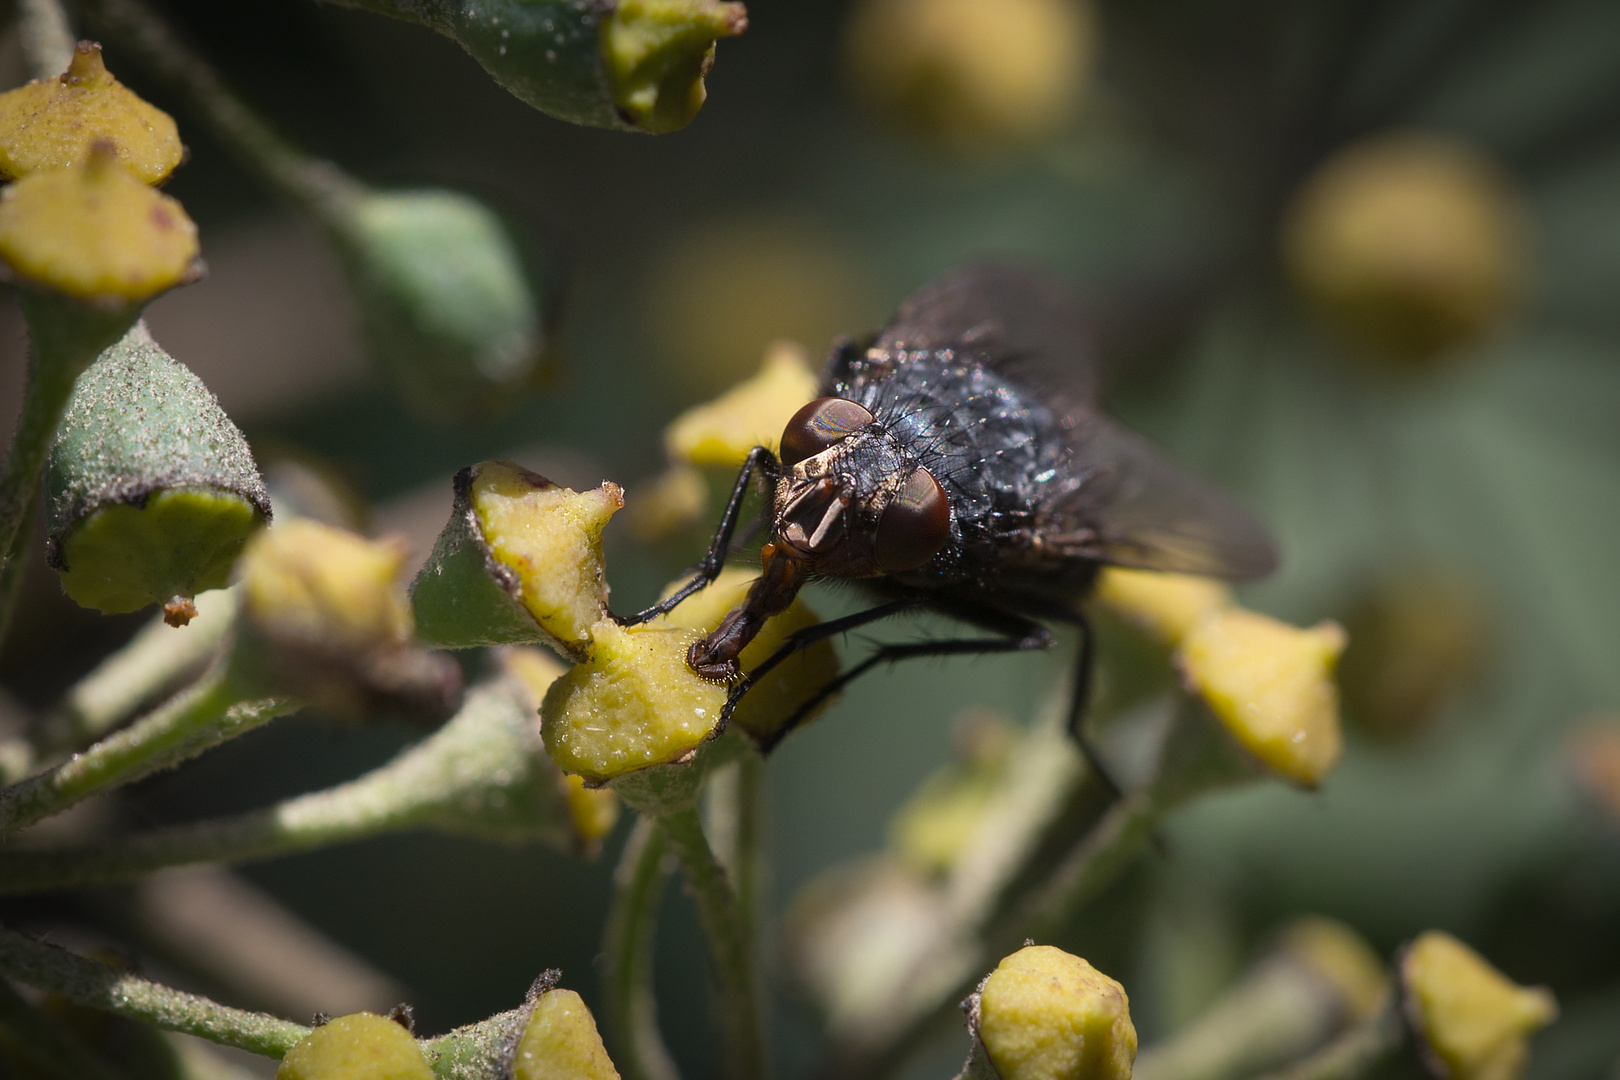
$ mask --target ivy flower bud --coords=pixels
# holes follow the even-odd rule
[[[1511,982],[1472,950],[1449,935],[1434,930],[1421,935],[1405,951],[1399,963],[1404,1005],[1409,1023],[1420,1038],[1419,1049],[1436,1075],[1447,1080],[1515,1080],[1522,1070],[1528,1051],[1527,1038],[1557,1017],[1557,1003],[1548,989],[1522,987]]]
[[[708,403],[685,411],[668,426],[665,433],[665,448],[670,460],[695,465],[709,465],[739,468],[753,447],[763,445],[776,452],[785,424],[801,406],[815,397],[817,378],[802,347],[781,341],[768,349],[759,372]]]
[[[1054,947],[1030,945],[1002,960],[964,1005],[975,1040],[975,1057],[981,1048],[1000,1080],[1129,1080],[1137,1049],[1136,1033],[1129,1014],[1129,1001],[1121,985],[1079,958]]]
[[[511,1076],[513,1080],[619,1080],[619,1074],[609,1057],[590,1011],[577,993],[562,989],[552,989],[539,996],[517,1046]]]
[[[250,672],[279,691],[307,699],[344,714],[363,715],[387,706],[429,721],[441,720],[452,712],[460,697],[460,669],[444,655],[425,652],[413,642],[411,611],[396,582],[404,556],[398,544],[374,541],[306,519],[294,519],[259,534],[249,543],[238,564],[245,627],[233,655],[233,666]]]
[[[620,810],[619,798],[607,788],[587,788],[581,775],[556,773],[572,829],[575,849],[593,853],[618,821]],[[502,666],[508,676],[517,682],[527,693],[531,722],[550,687],[566,670],[551,653],[537,648],[520,646],[506,648],[500,652]],[[548,768],[555,769],[541,743],[537,748]]]
[[[839,675],[839,662],[834,642],[828,638],[801,650],[768,673],[741,698],[729,722],[766,747],[780,738],[780,726],[818,690]],[[723,617],[743,601],[757,573],[729,566],[709,585],[653,625],[708,632],[718,626]],[[820,623],[820,617],[798,596],[785,611],[771,618],[738,657],[742,672],[748,672],[777,651],[795,633]],[[829,702],[825,703],[799,723],[809,723]],[[663,594],[668,596],[679,583],[673,583]]]
[[[593,626],[606,616],[608,595],[601,550],[602,530],[624,502],[620,489],[612,483],[579,494],[509,462],[487,462],[459,471],[454,480],[455,499],[450,520],[412,586],[411,598],[422,640],[449,648],[499,644],[546,643],[574,660],[585,658]]]
[[[0,95],[0,176],[12,180],[38,171],[85,165],[97,140],[109,142],[117,159],[145,184],[159,184],[182,162],[185,153],[174,120],[119,83],[105,68],[100,45],[81,40],[64,75],[34,81]]]
[[[119,162],[115,144],[98,139],[83,166],[28,173],[0,193],[0,256],[20,282],[112,309],[142,303],[175,286],[194,280],[200,275],[196,227],[177,201],[150,188]]]
[[[334,1018],[315,1028],[288,1051],[276,1072],[276,1080],[433,1080],[434,1075],[411,1033],[398,1022],[373,1013],[363,1012]]]
[[[704,520],[709,508],[709,487],[703,471],[689,465],[677,464],[632,488],[633,498],[628,501],[624,522],[633,537],[645,544],[657,543]]]
[[[1368,358],[1397,367],[1424,366],[1489,334],[1513,311],[1525,288],[1527,266],[1525,214],[1500,169],[1467,144],[1432,134],[1400,134],[1375,137],[1348,146],[1327,161],[1302,184],[1285,218],[1282,245],[1286,269],[1305,300]]]
[[[1233,607],[1212,611],[1187,632],[1180,645],[1178,659],[1185,681],[1202,696],[1230,733],[1265,767],[1302,786],[1315,787],[1335,765],[1343,748],[1332,671],[1345,643],[1345,633],[1336,623],[1328,622],[1303,630],[1255,612]]]
[[[373,355],[408,404],[430,419],[465,420],[501,410],[540,375],[548,342],[545,315],[513,237],[494,212],[468,195],[442,190],[366,192],[339,201],[331,215],[332,232],[360,304],[363,324]]]
[[[67,594],[82,606],[119,614],[160,602],[169,625],[184,625],[194,613],[195,594],[227,585],[232,565],[250,535],[270,519],[270,501],[245,440],[200,379],[161,349],[140,322],[79,377],[55,436],[46,467],[47,559],[58,571]]]
[[[1214,579],[1190,575],[1105,567],[1098,577],[1096,595],[1098,600],[1166,645],[1175,646],[1208,614],[1233,603],[1230,588]]]
[[[588,657],[552,684],[542,705],[542,731],[548,752],[560,768],[598,785],[655,766],[691,761],[717,729],[727,696],[727,687],[698,677],[687,664],[687,650],[704,632],[644,626],[624,628],[606,618],[593,627]]]
[[[854,88],[872,108],[895,122],[958,149],[979,150],[988,145],[1024,142],[1049,133],[1072,115],[1089,80],[1096,35],[1095,16],[1089,5],[1067,0],[867,0],[856,8],[846,34],[846,62]]]
[[[972,711],[958,722],[958,759],[929,778],[896,813],[889,826],[889,846],[908,865],[924,873],[941,874],[949,871],[972,843],[1007,778],[1011,754],[1017,735],[1006,720],[993,713]]]

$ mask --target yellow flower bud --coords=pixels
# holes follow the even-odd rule
[[[1526,227],[1518,201],[1498,169],[1468,145],[1435,135],[1405,134],[1376,137],[1352,144],[1327,161],[1302,185],[1286,217],[1282,246],[1287,269],[1304,298],[1368,357],[1397,365],[1421,365],[1480,338],[1501,324],[1523,292],[1526,275]]]
[[[613,514],[624,505],[621,490],[614,483],[577,493],[503,461],[479,465],[472,486],[472,504],[492,556],[517,575],[519,599],[543,629],[566,646],[576,647],[589,639],[590,629],[606,612],[607,594],[601,550],[602,531]]]
[[[576,992],[552,988],[538,999],[517,1047],[513,1064],[512,1080],[619,1080],[619,1074],[608,1055],[591,1013]]]
[[[680,415],[666,430],[665,443],[670,459],[700,465],[741,466],[750,450],[759,444],[776,451],[784,426],[796,411],[815,396],[817,381],[802,347],[781,341],[770,348],[758,373],[707,404],[695,407]]]
[[[1350,1016],[1358,1020],[1371,1016],[1386,1002],[1391,982],[1385,964],[1361,936],[1345,924],[1322,917],[1303,917],[1290,924],[1284,931],[1279,942],[1279,952],[1299,961],[1331,984],[1347,1007]]]
[[[193,279],[199,274],[197,228],[177,201],[151,189],[119,162],[113,144],[103,140],[96,143],[83,166],[33,172],[16,181],[0,194],[0,255],[20,280],[88,301],[118,304],[140,302]]]
[[[1166,645],[1176,646],[1202,618],[1211,612],[1232,603],[1231,590],[1223,583],[1212,579],[1190,575],[1107,567],[1099,575],[1095,594],[1098,600]]]
[[[0,175],[12,180],[37,171],[84,165],[96,140],[110,141],[119,160],[145,184],[159,184],[182,162],[184,152],[174,120],[120,84],[105,68],[100,45],[84,40],[78,44],[67,71],[59,77],[40,79],[0,95]]]
[[[993,713],[975,709],[958,721],[960,731],[958,760],[930,776],[892,818],[888,831],[890,847],[910,866],[925,873],[943,873],[949,870],[974,840],[1007,775],[1008,761],[1016,736],[1008,721]]]
[[[675,131],[685,126],[695,117],[706,99],[704,79],[714,60],[716,39],[739,35],[748,27],[745,4],[718,0],[619,0],[602,25],[602,54],[614,102],[622,117],[636,128],[655,134]]]
[[[1557,1017],[1557,1004],[1546,988],[1526,988],[1513,983],[1465,945],[1443,932],[1429,931],[1410,944],[1400,964],[1407,1016],[1439,1072],[1450,1080],[1516,1080],[1527,1057],[1527,1038]]]
[[[1075,0],[866,0],[852,15],[846,39],[847,66],[853,86],[872,107],[898,123],[961,149],[981,149],[987,144],[1021,142],[1049,133],[1073,114],[1089,81],[1096,38],[1095,17],[1089,5]]]
[[[699,678],[686,663],[687,650],[701,632],[647,627],[623,628],[606,618],[592,628],[588,658],[555,681],[542,704],[542,732],[548,753],[561,769],[598,784],[647,767],[688,759],[715,730],[727,697],[727,687]]]
[[[817,642],[776,667],[748,691],[735,709],[731,723],[762,742],[769,742],[782,723],[815,692],[839,674],[839,660],[831,639]],[[726,614],[742,602],[758,573],[729,566],[708,586],[654,624],[708,632],[717,626]],[[770,619],[737,659],[745,674],[776,652],[794,633],[820,623],[819,617],[802,598],[797,596],[787,610]],[[663,592],[666,597],[676,586],[672,585]]]
[[[1343,746],[1332,671],[1346,641],[1342,629],[1330,621],[1302,630],[1263,615],[1233,607],[1209,613],[1185,636],[1177,656],[1186,681],[1201,695],[1224,725],[1264,766],[1307,788],[1317,785],[1336,764]]]
[[[394,1021],[368,1011],[335,1018],[316,1028],[288,1051],[277,1070],[276,1080],[433,1080],[433,1074],[410,1031]]]
[[[1030,945],[1005,958],[979,988],[976,1011],[977,1034],[1002,1080],[1129,1080],[1137,1049],[1136,1033],[1129,1014],[1129,1001],[1122,986],[1081,959],[1054,947]]]
[[[642,543],[652,544],[705,520],[709,507],[709,486],[702,471],[689,465],[679,464],[632,488],[623,521],[633,536]]]
[[[238,566],[244,613],[263,630],[278,638],[356,647],[404,643],[411,635],[411,612],[396,584],[405,557],[398,543],[375,541],[307,519],[293,519],[258,533],[248,544]]]

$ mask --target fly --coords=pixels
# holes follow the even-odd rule
[[[1263,576],[1276,566],[1274,549],[1265,530],[1235,503],[1174,467],[1146,442],[1099,411],[1083,319],[1070,298],[1045,278],[989,261],[950,271],[908,297],[886,328],[864,341],[836,345],[820,378],[819,395],[787,421],[778,455],[756,446],[743,466],[706,556],[689,582],[662,603],[621,621],[630,625],[661,615],[714,580],[724,563],[746,494],[757,473],[770,485],[761,576],[717,628],[691,646],[687,662],[698,675],[732,684],[725,717],[756,680],[810,643],[907,611],[930,610],[977,629],[978,636],[883,645],[813,695],[778,729],[777,741],[828,697],[877,664],[916,657],[1007,652],[1047,647],[1055,639],[1047,624],[1075,625],[1082,635],[1069,711],[1070,730],[1085,747],[1082,724],[1092,665],[1092,642],[1082,605],[1103,565],[1242,579]],[[745,676],[737,657],[771,617],[785,611],[804,584],[819,578],[860,581],[880,602],[864,611],[805,629]]]

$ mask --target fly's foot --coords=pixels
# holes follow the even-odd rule
[[[711,681],[728,683],[736,681],[741,675],[740,667],[735,656],[725,656],[723,647],[714,644],[706,637],[693,643],[688,650],[687,659],[688,666],[701,677]]]

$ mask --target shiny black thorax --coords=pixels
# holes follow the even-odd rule
[[[1019,385],[964,348],[887,349],[848,344],[835,350],[822,377],[820,393],[854,400],[871,412],[889,444],[913,464],[928,469],[945,489],[952,509],[951,539],[926,566],[894,577],[899,584],[929,588],[971,583],[994,591],[1009,585],[1077,592],[1089,582],[1094,568],[1043,557],[1037,535],[1043,503],[1074,486],[1061,418],[1040,400],[1033,388]],[[850,455],[848,471],[879,465]]]

